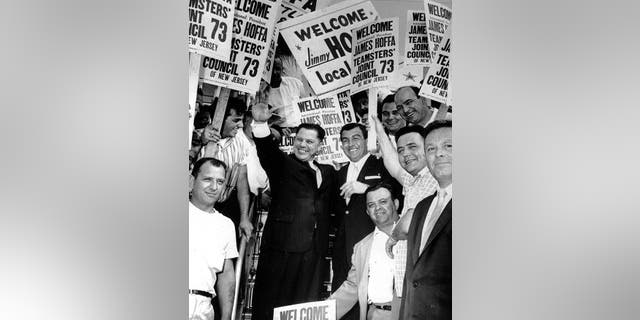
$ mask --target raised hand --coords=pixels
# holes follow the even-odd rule
[[[268,105],[262,102],[261,102],[252,106],[252,116],[254,120],[254,121],[262,123],[267,121],[271,116],[272,115],[270,109],[269,111]]]

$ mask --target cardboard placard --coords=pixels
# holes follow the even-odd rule
[[[431,63],[433,63],[434,57],[449,25],[451,20],[451,0],[442,0],[438,1],[430,0],[425,0],[424,3],[425,12],[427,16],[427,31],[429,38],[428,38],[430,46]]]
[[[228,61],[231,53],[232,31],[234,15],[234,4],[233,0],[189,0],[189,8],[188,45],[189,51],[210,57]]]
[[[350,90],[346,90],[337,92],[337,96],[342,113],[343,117],[343,121],[345,124],[349,123],[353,123],[357,122],[356,119],[354,110],[353,105],[351,101]]]
[[[338,96],[339,92],[335,91],[316,97],[310,97],[294,100],[294,106],[299,109],[302,123],[315,123],[320,125],[325,131],[325,137],[319,149],[316,160],[321,163],[330,164],[334,161],[339,162],[345,162],[349,160],[343,153],[341,149],[340,136],[340,130],[344,124],[343,115]],[[285,152],[291,152],[295,135],[281,138],[280,149]]]
[[[450,25],[445,34],[442,45],[438,49],[437,54],[433,57],[433,61],[424,79],[419,95],[426,97],[432,100],[438,101],[447,105],[452,105],[450,86],[450,76],[449,78],[451,63],[450,64],[451,50],[451,27]]]
[[[310,302],[274,308],[273,316],[273,320],[336,320],[336,300],[326,300],[324,301]]]
[[[358,28],[352,29],[353,47],[353,57],[351,63],[352,74],[351,93],[352,94],[375,87],[381,87],[388,86],[392,77],[398,66],[398,17],[377,20]]]
[[[351,71],[350,62],[352,58],[352,40],[351,29],[359,27],[376,19],[378,15],[374,7],[370,1],[356,0],[349,0],[332,5],[321,10],[279,23],[280,33],[286,41],[303,73],[308,80],[313,90],[318,94],[329,92],[351,84]]]
[[[426,67],[430,61],[430,54],[427,28],[426,15],[424,11],[411,10],[407,10],[407,23],[405,43],[404,60],[405,65],[420,65]]]
[[[206,57],[202,58],[202,81],[208,83],[252,94],[258,91],[262,75],[266,64],[268,51],[280,6],[281,0],[236,0],[235,7],[235,14],[233,24],[233,37],[230,56],[230,60],[222,60]]]

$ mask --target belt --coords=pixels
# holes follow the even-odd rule
[[[391,305],[381,305],[373,303],[372,302],[372,306],[378,309],[389,311],[393,310],[392,309]]]
[[[214,296],[210,293],[205,291],[199,290],[191,290],[190,288],[189,293],[189,294],[193,294],[203,296],[212,299],[213,297]]]

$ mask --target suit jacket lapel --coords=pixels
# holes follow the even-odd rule
[[[371,168],[375,163],[375,156],[369,154],[369,158],[364,162],[363,166],[358,175],[356,180],[360,182],[365,182],[364,176],[365,177],[368,173]]]
[[[420,255],[419,247],[421,242],[421,238],[422,230],[423,229],[418,226],[422,226],[425,222],[428,211],[431,204],[435,198],[435,193],[434,195],[427,197],[428,201],[425,201],[424,212],[425,213],[414,211],[414,216],[412,220],[416,222],[414,226],[412,222],[414,230],[409,231],[413,231],[413,235],[412,239],[408,239],[415,245],[413,245],[413,249],[410,253],[412,256],[414,263],[416,263]],[[421,214],[416,218],[415,214]]]
[[[346,181],[347,171],[350,163],[347,163],[347,164],[340,168],[340,169],[337,174],[337,177],[339,185],[338,187],[342,186]]]
[[[367,290],[368,286],[369,270],[369,263],[370,255],[373,239],[373,233],[371,233],[367,236],[367,240],[363,244],[362,250],[364,254],[363,259],[359,268],[362,272],[358,288],[359,296],[362,295],[364,296],[364,301],[367,302],[367,294],[368,294]]]
[[[422,252],[426,251],[426,250],[434,239],[442,230],[451,219],[452,217],[452,204],[453,198],[447,204],[444,209],[438,220],[434,226],[425,245],[425,250]],[[422,253],[421,253],[419,257],[422,257]]]

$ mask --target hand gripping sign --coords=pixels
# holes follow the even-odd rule
[[[349,0],[332,5],[321,10],[303,15],[299,17],[278,24],[280,28],[280,32],[291,50],[297,62],[314,91],[318,94],[325,93],[351,84],[352,37],[351,29],[362,26],[375,20],[379,16],[370,1],[356,0]]]

